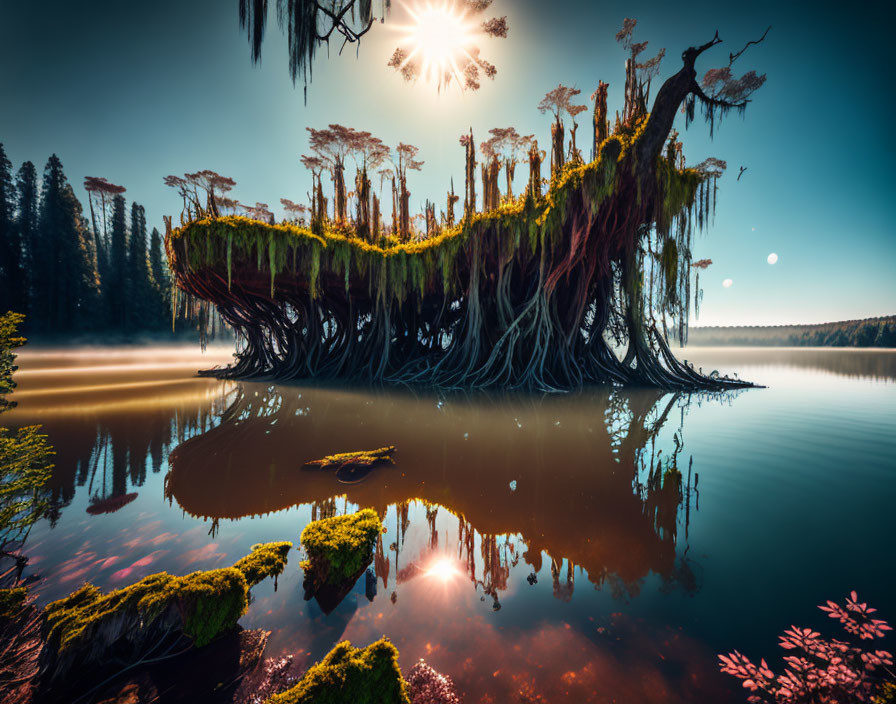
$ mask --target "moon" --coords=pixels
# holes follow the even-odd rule
[[[726,288],[730,288],[733,284],[733,280],[729,278],[726,278],[722,283],[723,287]]]
[[[770,265],[774,265],[778,260],[778,256],[777,254],[773,252],[768,255],[767,260],[768,264]]]

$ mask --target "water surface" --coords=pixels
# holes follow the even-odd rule
[[[272,630],[267,655],[294,653],[299,668],[316,661],[343,638],[362,646],[385,634],[397,644],[405,670],[421,657],[454,679],[467,702],[742,701],[736,682],[716,672],[715,653],[733,649],[777,660],[776,634],[794,622],[831,631],[816,604],[855,589],[893,621],[896,615],[891,512],[896,496],[896,352],[871,350],[687,349],[681,353],[706,371],[733,372],[769,387],[716,398],[679,396],[646,390],[591,389],[578,394],[542,397],[351,389],[197,379],[194,370],[229,360],[226,349],[203,355],[188,348],[23,350],[9,425],[42,423],[56,451],[51,516],[33,529],[26,547],[43,602],[61,597],[87,580],[110,590],[162,569],[179,574],[231,564],[258,541],[293,540],[310,519],[370,506],[382,513],[387,530],[375,552],[375,587],[363,576],[345,600],[329,614],[302,598],[298,553],[292,553],[285,575],[259,586],[242,626]],[[326,473],[301,471],[302,463],[333,453],[389,445],[397,446],[397,466],[377,469],[361,483],[346,485]]]

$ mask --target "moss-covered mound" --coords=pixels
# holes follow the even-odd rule
[[[340,643],[320,662],[311,667],[296,686],[267,700],[267,704],[410,704],[407,685],[402,676],[398,663],[398,651],[388,640],[382,639],[362,649],[352,647],[348,641]]]
[[[159,649],[163,643],[185,637],[198,647],[204,646],[221,634],[234,628],[248,607],[249,588],[269,576],[275,576],[283,571],[290,542],[255,545],[251,554],[238,561],[233,567],[197,572],[184,576],[175,576],[164,572],[151,575],[134,584],[105,594],[94,585],[87,583],[67,597],[49,604],[44,611],[43,635],[46,643],[42,657],[44,670],[50,680],[59,680],[77,668],[100,669],[106,667],[111,657],[123,662],[134,662]]]
[[[315,585],[331,584],[336,585],[356,577],[369,563],[378,537],[384,530],[378,514],[373,509],[364,509],[353,514],[322,519],[308,524],[302,532],[300,540],[309,558],[301,563],[302,568]]]
[[[133,585],[104,594],[94,585],[86,584],[65,598],[49,604],[45,609],[47,642],[61,651],[86,647],[99,642],[114,642],[120,637],[130,638],[129,627],[136,621],[147,634],[152,633],[157,623],[169,631],[171,618],[182,621],[182,632],[200,646],[207,644],[221,631],[234,626],[247,609],[248,588],[246,579],[241,571],[232,567],[191,574],[180,578],[163,572],[149,576]]]
[[[293,544],[285,541],[252,545],[252,553],[236,562],[233,567],[243,573],[249,588],[253,587],[268,577],[275,577],[282,573],[287,561],[286,557]]]

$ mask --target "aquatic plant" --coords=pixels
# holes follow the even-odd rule
[[[854,642],[823,638],[820,633],[809,628],[790,627],[780,637],[779,646],[793,653],[782,658],[786,664],[785,672],[775,675],[763,658],[758,666],[738,651],[719,656],[721,671],[742,680],[743,687],[751,693],[747,700],[753,704],[841,704],[845,702],[872,702],[892,694],[892,685],[884,683],[885,679],[894,680],[893,657],[890,652],[865,646],[862,642],[882,638],[891,628],[884,620],[874,617],[877,610],[860,601],[856,592],[852,591],[843,605],[830,601],[818,607],[833,619],[837,619]]]
[[[378,536],[385,531],[378,515],[373,509],[363,509],[353,514],[327,518],[312,522],[304,528],[300,540],[309,558],[300,565],[315,585],[332,584],[339,584],[356,576],[369,564]]]
[[[268,577],[275,577],[282,573],[285,568],[287,554],[294,545],[290,542],[284,541],[252,545],[252,553],[237,561],[233,566],[243,573],[249,588],[253,587]]]
[[[577,388],[588,382],[714,389],[749,386],[736,379],[711,378],[676,360],[669,347],[670,329],[683,344],[695,291],[691,262],[693,233],[707,227],[714,208],[721,162],[709,160],[687,169],[671,127],[680,107],[701,104],[709,120],[732,109],[743,110],[763,77],[757,76],[727,100],[724,91],[706,93],[696,80],[695,60],[722,40],[716,37],[683,53],[683,67],[664,83],[647,113],[651,68],[629,60],[624,114],[588,164],[566,159],[555,119],[553,172],[547,193],[542,193],[541,153],[531,145],[529,187],[523,196],[497,198],[497,159],[486,164],[486,211],[475,211],[475,149],[472,134],[464,135],[466,183],[463,221],[449,226],[450,214],[434,225],[434,209],[427,207],[426,233],[410,231],[405,205],[407,190],[399,177],[392,226],[399,239],[368,239],[379,226],[366,202],[369,188],[362,187],[359,217],[353,224],[348,218],[341,158],[308,160],[315,177],[311,227],[268,223],[240,217],[200,217],[166,234],[166,248],[178,288],[215,306],[243,343],[233,366],[208,372],[221,377],[334,378],[371,382],[424,383],[447,387],[514,387],[544,390]],[[329,218],[319,176],[324,167],[334,174],[335,209]],[[607,121],[603,96],[596,93],[594,128],[602,133]],[[367,184],[366,167],[361,159],[357,184]],[[612,345],[626,349],[620,360]],[[728,68],[741,54],[731,54]]]
[[[312,666],[295,687],[267,699],[267,704],[341,704],[346,701],[355,704],[410,704],[407,685],[402,676],[398,663],[398,652],[394,645],[384,638],[364,648],[355,648],[347,641],[337,644],[322,661]]]

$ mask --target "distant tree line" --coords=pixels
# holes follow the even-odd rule
[[[694,345],[788,346],[793,347],[867,347],[896,348],[896,316],[882,317],[809,325],[762,326],[712,327],[692,327],[689,332],[688,343]]]
[[[28,330],[46,335],[69,334],[76,332],[128,334],[165,331],[171,328],[170,278],[160,233],[155,227],[148,235],[144,208],[135,201],[128,206],[124,196],[125,188],[98,177],[86,177],[84,184],[89,196],[88,218],[64,173],[62,163],[54,153],[46,163],[41,181],[33,162],[25,161],[16,174],[0,143],[0,311],[12,310],[26,315]]]

